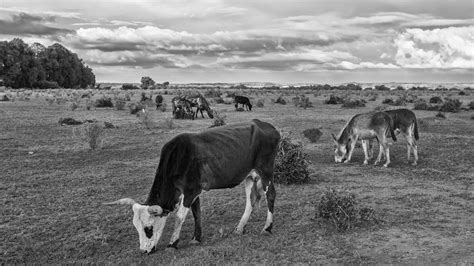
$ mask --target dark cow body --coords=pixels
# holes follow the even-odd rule
[[[153,251],[161,236],[169,213],[177,209],[174,231],[168,246],[176,248],[179,238],[180,230],[190,208],[196,223],[192,242],[200,242],[202,233],[201,225],[200,194],[204,190],[232,188],[245,181],[246,201],[245,211],[235,230],[237,234],[242,234],[254,206],[261,198],[266,197],[268,209],[266,222],[262,232],[270,233],[273,225],[273,216],[276,193],[273,182],[274,163],[280,138],[280,134],[271,124],[255,119],[249,122],[227,125],[206,130],[200,133],[186,133],[178,135],[163,146],[157,172],[146,202],[142,205],[129,198],[122,199],[108,204],[131,204],[134,212],[134,224],[140,236],[140,249],[148,253]]]
[[[160,94],[158,94],[155,98],[156,109],[160,109],[158,108],[161,107],[163,103],[163,96]]]
[[[252,106],[248,97],[242,96],[235,96],[234,99],[235,106],[236,110],[238,108],[238,104],[243,104],[241,105],[245,106],[247,111],[251,111],[252,107]]]
[[[392,110],[385,111],[391,118],[393,122],[393,127],[396,132],[401,132],[404,136],[407,141],[407,157],[408,163],[410,163],[411,157],[411,151],[413,151],[414,161],[410,164],[417,165],[418,159],[417,144],[415,142],[419,140],[419,136],[417,120],[415,114],[411,110],[405,109],[396,109]]]

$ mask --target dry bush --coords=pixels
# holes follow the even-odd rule
[[[301,184],[309,182],[309,172],[308,165],[307,156],[304,152],[302,143],[294,143],[291,138],[291,133],[282,133],[275,162],[274,179],[276,183],[285,184]]]
[[[281,96],[279,96],[275,101],[275,103],[282,104],[282,105],[286,105],[286,100]]]
[[[95,102],[94,106],[98,108],[113,107],[114,107],[113,103],[111,98],[107,98],[103,97],[105,98],[97,99]]]
[[[224,115],[222,115],[215,111],[214,113],[214,117],[211,126],[208,128],[211,128],[226,125],[225,118],[226,120],[226,116]]]
[[[295,106],[296,107],[300,107],[305,109],[309,107],[313,107],[312,103],[313,102],[309,101],[309,97],[307,97],[304,95],[299,95],[301,96],[297,96],[292,99]]]
[[[474,101],[471,101],[468,105],[468,106],[470,110],[474,110]]]
[[[238,112],[244,112],[245,110],[245,109],[241,107],[237,107],[236,110]]]
[[[419,99],[415,102],[414,106],[414,110],[429,110],[430,108],[430,104],[429,104],[423,99]]]
[[[130,114],[136,114],[142,110],[146,108],[146,106],[145,106],[140,103],[132,103],[128,105],[130,112]]]
[[[313,143],[317,142],[322,135],[323,134],[322,131],[316,128],[310,128],[312,129],[307,129],[302,132],[303,135],[312,143]]]
[[[355,194],[347,191],[340,191],[331,188],[325,191],[316,207],[318,212],[317,211],[316,217],[328,221],[335,226],[338,231],[343,232],[365,223],[377,222],[381,221],[376,218],[374,210],[370,207],[359,207]]]
[[[326,104],[340,104],[344,103],[344,99],[341,97],[331,94],[329,98],[329,99],[324,102]]]
[[[257,107],[262,108],[264,107],[264,100],[263,99],[259,99],[256,104]]]
[[[154,124],[153,118],[151,113],[147,111],[145,110],[147,109],[142,109],[142,111],[138,113],[138,117],[141,124],[143,124],[146,128],[150,130],[153,128]]]
[[[70,107],[72,111],[76,110],[79,106],[80,105],[76,102],[72,102],[70,106]]]
[[[443,103],[443,101],[440,97],[436,96],[432,97],[431,97],[429,101],[429,103],[435,104],[439,104]]]
[[[176,127],[174,123],[174,119],[171,117],[169,117],[164,120],[164,124],[165,128],[170,129],[174,129]]]
[[[118,97],[115,101],[115,106],[116,110],[125,110],[126,104],[126,103],[125,99],[119,98]]]
[[[444,119],[447,117],[441,112],[439,112],[434,116],[440,118]]]
[[[167,105],[166,102],[164,102],[159,106],[158,106],[157,110],[161,111],[162,112],[166,112]]]
[[[382,103],[383,104],[393,105],[394,102],[393,99],[389,98],[387,98],[383,100]]]
[[[379,112],[389,110],[389,107],[385,106],[378,106],[374,108],[374,112],[375,111]]]
[[[224,104],[225,102],[225,101],[222,97],[219,97],[215,98],[215,103],[218,104]]]
[[[456,113],[460,111],[460,106],[461,108],[462,103],[460,100],[456,99],[452,99],[446,98],[444,104],[439,107],[439,111],[444,112],[449,112]]]
[[[346,101],[345,101],[342,106],[344,108],[350,108],[365,107],[365,101],[357,99],[350,99]]]
[[[81,127],[77,129],[73,129],[73,134],[79,138],[83,141],[87,142],[92,150],[94,150],[100,147],[103,143],[105,136],[105,132],[102,126],[101,126],[97,123],[87,123]]]

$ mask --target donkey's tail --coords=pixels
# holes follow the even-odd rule
[[[396,143],[397,139],[394,131],[394,124],[393,119],[389,117],[388,120],[389,118],[389,128],[391,136],[394,142],[395,141]]]
[[[419,141],[417,140],[419,140],[418,125],[416,117],[415,116],[414,123],[414,134],[415,140]]]

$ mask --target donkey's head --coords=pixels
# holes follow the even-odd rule
[[[340,163],[344,162],[347,158],[347,157],[349,150],[350,138],[345,139],[341,137],[337,138],[333,133],[331,134],[334,140],[335,156],[334,155],[335,161],[336,163]]]

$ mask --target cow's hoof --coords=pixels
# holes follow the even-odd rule
[[[201,242],[195,239],[193,239],[189,241],[189,244],[192,245],[200,245],[201,243]]]
[[[261,235],[268,236],[272,235],[272,232],[264,229],[263,231],[262,229]]]

